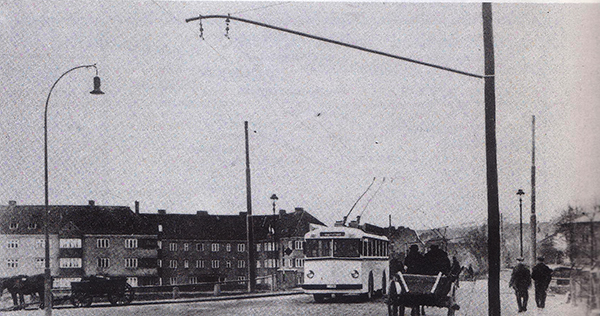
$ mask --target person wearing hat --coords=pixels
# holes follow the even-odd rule
[[[523,264],[524,258],[517,258],[518,264],[513,269],[510,281],[509,286],[515,290],[515,294],[517,299],[518,312],[522,312],[527,311],[528,290],[531,285],[531,274],[528,267]]]
[[[552,277],[552,270],[548,266],[544,264],[544,258],[539,256],[538,263],[533,267],[531,277],[534,281],[535,291],[535,297],[536,303],[538,308],[545,308],[546,294],[547,289]]]
[[[419,274],[423,273],[424,265],[424,259],[423,255],[419,251],[419,247],[416,245],[412,245],[409,250],[404,262],[405,269],[406,273],[413,274]]]

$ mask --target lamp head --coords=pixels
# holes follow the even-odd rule
[[[517,193],[516,194],[520,196],[525,194],[522,189],[519,189]]]
[[[274,201],[278,200],[278,196],[277,198],[276,194],[274,194],[269,198]]]
[[[97,76],[95,76],[93,80],[94,85],[94,89],[89,93],[96,95],[102,95],[105,93],[100,90],[101,82],[99,77]]]

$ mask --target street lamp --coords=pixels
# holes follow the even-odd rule
[[[272,201],[273,209],[273,213],[275,216],[276,212],[276,201],[278,200],[278,196],[277,198],[276,194],[273,194],[270,198],[273,202]]]
[[[44,119],[44,169],[45,191],[44,223],[45,251],[44,263],[45,267],[44,273],[45,277],[44,286],[44,303],[45,315],[50,316],[52,313],[51,275],[50,264],[49,223],[48,172],[48,132],[47,119],[49,99],[54,88],[59,81],[67,74],[77,69],[84,68],[94,68],[96,71],[96,75],[93,80],[94,88],[90,93],[96,95],[100,95],[104,94],[100,89],[101,84],[96,64],[90,65],[83,65],[72,68],[64,73],[55,81],[50,90],[45,104]]]
[[[526,194],[520,188],[516,194],[519,196],[519,200],[520,220],[520,256],[522,259],[523,255],[523,229],[522,210],[522,195]]]

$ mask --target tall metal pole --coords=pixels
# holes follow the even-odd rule
[[[246,176],[247,198],[247,217],[246,217],[248,253],[248,292],[255,292],[256,276],[256,264],[254,250],[254,245],[252,215],[251,186],[250,160],[249,159],[249,146],[248,125],[248,121],[244,121],[245,133],[245,141],[246,163]]]
[[[523,224],[522,205],[522,195],[524,195],[525,194],[522,189],[519,189],[517,193],[518,197],[519,196],[520,224],[520,257],[523,258]]]
[[[537,256],[536,255],[536,247],[537,241],[536,234],[537,230],[536,213],[536,177],[535,154],[535,114],[532,117],[532,155],[531,178],[531,216],[530,220],[531,234],[531,267],[535,264]]]
[[[500,248],[498,178],[497,167],[497,157],[495,105],[495,69],[491,3],[482,3],[483,30],[485,75],[484,93],[485,95],[485,120],[486,142],[487,188],[488,212],[488,260],[489,268],[488,291],[488,299],[489,307],[488,312],[490,316],[500,316]]]
[[[70,69],[64,73],[55,81],[50,90],[46,100],[44,114],[44,191],[45,195],[44,218],[44,239],[45,243],[44,248],[45,252],[44,259],[44,303],[45,315],[51,316],[52,312],[52,296],[51,292],[52,288],[52,284],[50,262],[49,225],[49,195],[48,172],[48,119],[48,107],[51,94],[58,82],[67,74],[74,70],[82,68],[96,68],[96,76],[94,79],[94,90],[90,93],[95,94],[103,94],[100,90],[100,80],[97,74],[97,69],[95,64],[91,65],[84,65],[75,67]]]

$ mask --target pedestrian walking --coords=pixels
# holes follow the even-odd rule
[[[547,290],[552,277],[552,270],[548,266],[544,264],[544,258],[539,256],[538,263],[533,267],[531,277],[534,281],[535,291],[535,296],[536,304],[538,308],[544,308],[546,299]]]
[[[517,299],[518,312],[522,312],[527,311],[528,291],[531,284],[531,274],[529,268],[523,264],[523,258],[517,258],[518,264],[513,269],[510,281],[509,286],[515,290],[515,294]]]

